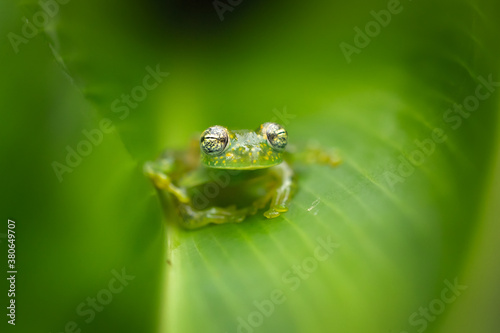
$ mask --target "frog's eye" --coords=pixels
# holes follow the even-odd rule
[[[219,155],[224,151],[227,146],[229,141],[229,137],[227,129],[221,126],[212,126],[203,132],[200,139],[200,144],[201,150],[205,153],[209,155]]]
[[[274,123],[266,123],[262,125],[262,130],[267,139],[268,143],[275,149],[279,151],[284,150],[287,144],[288,140],[288,136],[286,131],[281,125]]]

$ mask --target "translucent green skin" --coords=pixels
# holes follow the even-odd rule
[[[167,150],[158,160],[144,163],[144,172],[152,181],[156,188],[169,196],[164,196],[169,211],[174,211],[169,198],[172,197],[177,204],[177,212],[181,214],[180,226],[189,229],[196,229],[212,224],[237,223],[267,207],[263,214],[266,218],[273,219],[288,211],[295,186],[293,177],[294,173],[287,160],[290,156],[285,154],[286,136],[283,143],[276,139],[275,133],[269,130],[270,123],[264,123],[256,130],[242,130],[230,131],[226,128],[221,129],[228,134],[223,136],[224,151],[215,149],[220,142],[204,145],[207,130],[203,133],[201,139],[195,140],[187,151],[177,151]],[[339,163],[338,158],[318,147],[313,147],[300,154],[295,153],[294,157],[301,156],[303,160],[333,166]],[[213,154],[205,153],[212,150]],[[273,142],[273,147],[269,142]]]
[[[265,136],[260,130],[257,132],[249,130],[238,130],[234,131],[229,131],[229,141],[224,152],[217,156],[212,156],[201,152],[201,164],[209,168],[226,169],[253,170],[271,167],[280,164],[283,160],[283,153],[278,151],[270,146]]]
[[[194,142],[188,151],[181,152],[168,150],[156,161],[144,163],[144,172],[153,182],[156,188],[171,195],[177,203],[177,211],[182,215],[181,226],[188,229],[195,229],[211,224],[240,223],[248,216],[256,214],[258,210],[268,207],[264,214],[268,219],[276,218],[287,211],[294,191],[293,171],[285,159],[284,152],[271,147],[263,130],[264,124],[256,131],[246,130],[228,131],[228,141],[223,152],[216,155],[209,155],[200,148],[200,140]],[[325,151],[320,147],[312,147],[299,154],[294,154],[295,157],[302,156],[301,160],[334,166],[341,162],[336,155]],[[199,155],[202,163],[197,164]]]

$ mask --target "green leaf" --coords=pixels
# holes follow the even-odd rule
[[[54,219],[53,229],[64,228],[75,241],[46,244],[54,253],[64,248],[78,259],[63,258],[73,266],[55,280],[59,283],[84,270],[74,284],[56,293],[58,315],[45,320],[44,328],[60,331],[68,320],[77,320],[80,328],[95,331],[226,332],[459,332],[480,331],[482,323],[492,332],[500,325],[494,314],[476,315],[468,323],[467,309],[485,309],[490,303],[484,295],[499,274],[484,268],[484,248],[495,240],[483,240],[485,230],[498,230],[491,184],[498,159],[499,70],[496,15],[500,6],[486,1],[426,1],[339,3],[328,4],[243,2],[225,13],[222,22],[210,2],[192,7],[178,2],[154,2],[93,1],[61,3],[58,14],[46,28],[46,42],[63,71],[83,94],[83,98],[66,87],[71,96],[51,114],[55,119],[76,119],[75,134],[63,136],[74,148],[82,140],[81,129],[99,128],[101,119],[109,119],[116,129],[63,182],[52,194],[67,206],[59,210],[54,203],[43,209],[43,220]],[[175,214],[168,210],[163,219],[154,189],[140,173],[143,161],[155,158],[164,147],[186,148],[191,135],[217,123],[232,128],[252,128],[274,119],[287,127],[291,142],[302,143],[313,140],[338,150],[344,162],[336,169],[318,165],[297,167],[298,190],[287,213],[271,221],[258,214],[239,224],[212,226],[190,232],[175,227]],[[110,270],[127,267],[137,279],[88,325],[72,310],[89,295],[95,295],[112,277]],[[50,156],[63,161],[65,143],[49,150]],[[165,73],[151,90],[146,87],[156,69]],[[344,42],[358,49],[347,57],[341,48]],[[29,0],[26,7],[28,17],[40,10]],[[489,282],[483,285],[476,268],[486,270]],[[86,117],[77,116],[69,105],[78,104]],[[382,15],[391,15],[382,25],[375,22]],[[492,294],[497,305],[500,294],[498,288]],[[59,143],[54,133],[43,134]],[[357,37],[357,26],[367,35]],[[430,318],[421,309],[430,308]]]

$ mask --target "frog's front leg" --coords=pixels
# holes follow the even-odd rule
[[[193,204],[184,187],[177,186],[173,183],[169,173],[173,171],[173,160],[167,159],[161,159],[155,162],[147,162],[144,166],[144,172],[152,181],[158,190],[165,190],[177,199],[179,210],[182,216],[180,223],[184,228],[191,229],[199,228],[211,223],[217,224],[230,223],[238,223],[244,220],[247,215],[251,215],[253,212],[252,208],[241,209],[237,209],[233,206],[224,208],[220,207],[214,207],[202,210],[196,209]]]
[[[173,184],[171,179],[169,173],[172,167],[172,163],[165,159],[154,162],[146,162],[143,169],[144,173],[151,179],[157,189],[167,190],[170,193],[176,197],[179,202],[188,203],[190,202],[189,196],[187,194],[185,189],[177,186]]]
[[[263,214],[268,218],[273,218],[277,217],[282,213],[288,211],[289,202],[290,202],[293,191],[294,184],[293,179],[293,171],[289,165],[285,162],[282,163],[274,167],[273,167],[272,171],[275,172],[279,179],[279,186],[275,191],[271,200],[270,208]]]
[[[294,147],[291,147],[289,152],[293,154],[286,155],[292,160],[307,164],[315,164],[326,165],[332,167],[338,166],[342,162],[337,152],[333,148],[321,146],[321,145],[315,142],[310,142],[307,146],[301,149],[298,149]]]

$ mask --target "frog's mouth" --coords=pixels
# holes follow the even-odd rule
[[[280,163],[274,163],[276,164],[268,165],[261,165],[241,166],[237,166],[231,167],[233,166],[227,166],[213,165],[203,164],[205,167],[217,169],[236,170],[252,170],[263,169],[271,167],[276,165]]]
[[[226,155],[230,154],[230,153],[215,157],[211,157],[203,156],[201,160],[202,165],[206,167],[213,168],[221,169],[238,170],[252,170],[268,168],[279,164],[282,162],[282,158],[275,158],[274,160],[268,159],[270,160],[259,159],[258,157],[255,159],[251,159],[251,156],[243,158],[236,158]]]

